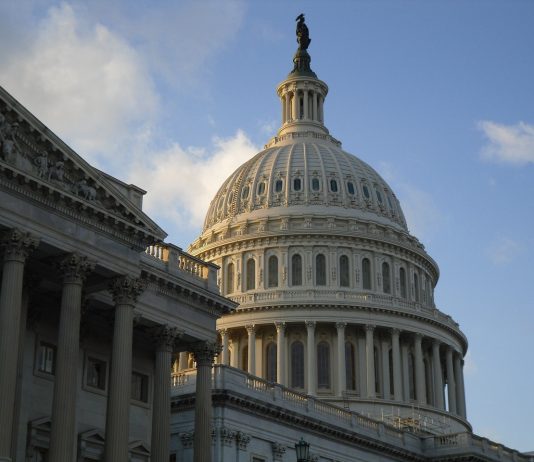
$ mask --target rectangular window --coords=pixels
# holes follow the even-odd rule
[[[102,390],[106,390],[106,378],[107,366],[105,361],[92,357],[87,357],[86,370],[86,385],[90,387]]]
[[[133,372],[131,382],[131,398],[134,400],[146,403],[148,402],[148,384],[149,378],[147,375],[136,372]]]
[[[37,356],[37,370],[40,372],[52,375],[55,375],[56,357],[56,346],[45,342],[40,342],[39,344]]]

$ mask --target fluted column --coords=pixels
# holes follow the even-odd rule
[[[457,408],[456,383],[454,374],[453,357],[453,350],[451,347],[447,347],[446,354],[446,367],[447,381],[448,403],[448,411],[452,413],[456,414],[458,413]]]
[[[129,415],[131,392],[132,359],[133,319],[133,310],[138,297],[144,289],[143,281],[126,276],[113,280],[109,287],[115,303],[115,313],[108,401],[107,406],[105,448],[105,462],[128,462],[129,427]]]
[[[291,108],[290,93],[287,91],[286,90],[285,97],[285,108],[284,123],[287,122],[289,122],[291,118]]]
[[[382,367],[382,395],[383,399],[391,399],[390,378],[389,353],[389,343],[386,338],[382,338],[381,345]]]
[[[221,364],[226,365],[230,364],[229,363],[229,333],[227,329],[220,329],[219,332],[221,336],[222,351],[221,354]]]
[[[303,109],[304,113],[303,115],[303,119],[307,120],[309,119],[308,108],[309,103],[308,102],[308,90],[304,90],[303,95]]]
[[[454,356],[454,373],[456,380],[457,406],[458,415],[462,417],[466,418],[465,390],[464,386],[463,373],[463,362],[460,353],[456,352]]]
[[[337,335],[337,354],[338,362],[337,360],[338,376],[338,388],[337,393],[340,397],[346,388],[346,372],[345,337],[345,330],[347,323],[343,322],[336,323]]]
[[[419,404],[426,404],[426,396],[425,379],[423,358],[422,347],[422,334],[416,333],[414,339],[414,350],[415,372],[415,377],[416,399]]]
[[[316,321],[305,321],[306,326],[307,330],[307,393],[310,395],[315,395],[316,391],[316,358],[315,337],[315,333]]]
[[[207,342],[201,342],[191,347],[196,363],[197,370],[196,379],[195,412],[193,462],[211,462],[212,458],[212,439],[211,435],[212,425],[212,399],[211,395],[212,383],[212,367],[214,359],[218,351],[218,347],[215,343]]]
[[[183,334],[178,329],[166,325],[160,327],[154,332],[155,348],[155,368],[151,441],[151,462],[168,462],[170,450],[169,446],[170,440],[170,408],[171,382],[170,378],[172,357],[173,350],[176,339]]]
[[[432,344],[433,358],[433,367],[434,389],[434,405],[440,409],[444,409],[443,390],[443,380],[441,363],[440,350],[440,341],[434,340]]]
[[[286,342],[285,333],[286,323],[282,322],[275,322],[275,325],[277,333],[277,383],[284,385],[286,385],[285,369],[286,349]]]
[[[83,283],[88,273],[94,269],[95,264],[84,257],[77,254],[71,254],[61,262],[60,267],[63,274],[63,283],[57,349],[57,362],[52,405],[52,423],[51,428],[49,462],[70,462],[75,459],[76,431],[76,398],[78,390],[77,378],[79,365],[79,340],[82,294]]]
[[[0,445],[0,461],[10,461],[10,453],[14,412],[14,405],[16,393],[18,352],[23,281],[24,269],[25,262],[30,253],[36,248],[38,241],[29,234],[13,229],[3,234],[0,242],[3,252],[3,266],[0,299]]]
[[[233,337],[232,335],[232,347],[230,361],[230,365],[235,368],[239,368],[240,367],[239,360],[239,352],[240,354],[239,347],[240,341],[238,337],[234,335]]]
[[[313,92],[312,105],[312,112],[313,110],[312,118],[314,121],[318,121],[318,108],[317,99],[318,95],[316,91]]]
[[[255,329],[255,325],[247,325],[246,328],[248,335],[248,360],[247,369],[249,374],[256,375],[256,366],[255,362],[256,356],[255,348],[256,344]]]
[[[393,383],[394,401],[402,401],[402,366],[400,348],[400,329],[394,328],[391,332],[392,349],[393,371]]]
[[[366,362],[367,390],[367,398],[376,398],[375,375],[374,347],[374,333],[375,325],[366,325]]]

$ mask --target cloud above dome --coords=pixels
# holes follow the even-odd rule
[[[487,143],[481,151],[481,157],[486,160],[517,165],[524,165],[530,163],[534,163],[534,125],[525,123],[521,121],[514,125],[505,125],[490,121],[480,121],[477,126],[484,134],[487,139]]]

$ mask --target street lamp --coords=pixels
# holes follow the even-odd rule
[[[301,437],[300,441],[297,443],[295,445],[296,454],[297,458],[297,462],[308,462],[309,458],[309,443],[308,443]]]

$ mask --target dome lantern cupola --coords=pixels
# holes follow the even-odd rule
[[[324,125],[324,115],[323,108],[325,98],[328,92],[328,87],[325,82],[319,80],[310,67],[311,58],[307,50],[310,43],[309,32],[304,19],[304,15],[300,14],[297,18],[297,24],[296,33],[299,46],[293,58],[294,67],[285,80],[277,86],[277,94],[281,100],[282,112],[282,125],[277,134],[278,137],[294,132],[307,132],[311,131],[323,134],[329,134],[328,130]]]

